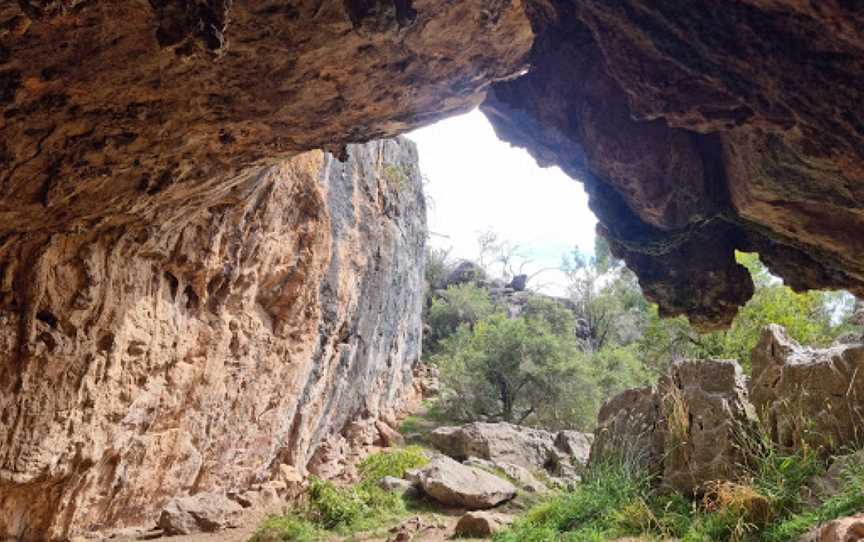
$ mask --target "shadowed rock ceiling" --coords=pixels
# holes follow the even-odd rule
[[[639,277],[645,293],[667,315],[686,314],[702,329],[724,327],[753,292],[747,272],[734,262],[734,250],[758,251],[774,273],[795,288],[846,288],[860,294],[864,280],[862,221],[864,162],[862,99],[864,6],[839,0],[640,1],[496,0],[447,1],[397,0],[236,1],[220,0],[21,0],[0,6],[0,222],[5,232],[33,233],[142,225],[154,229],[222,196],[251,172],[305,150],[323,148],[339,152],[344,144],[393,135],[478,105],[489,90],[482,107],[503,139],[527,148],[541,164],[556,164],[586,184],[603,234]]]

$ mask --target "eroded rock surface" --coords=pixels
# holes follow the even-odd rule
[[[420,486],[425,493],[437,501],[447,506],[462,507],[472,510],[491,508],[516,496],[517,490],[513,484],[481,469],[461,464],[447,456],[438,456],[416,474]]]
[[[750,386],[750,396],[773,440],[784,449],[795,450],[804,443],[825,453],[864,443],[864,344],[845,344],[822,349],[803,347],[789,337],[781,326],[773,324],[765,328],[758,344],[751,353],[752,375]]]
[[[425,213],[415,147],[403,139],[350,146],[346,163],[317,150],[258,172],[206,206],[192,208],[159,226],[75,230],[48,234],[17,233],[7,237],[0,254],[7,279],[0,316],[0,470],[0,534],[40,541],[80,531],[152,523],[161,507],[173,496],[242,488],[282,476],[281,463],[305,472],[323,443],[342,437],[357,425],[376,427],[376,421],[392,424],[413,389],[411,374],[419,355]]]
[[[572,431],[562,431],[558,433],[503,422],[495,423],[476,422],[460,426],[451,426],[439,427],[426,436],[429,443],[443,453],[458,460],[465,460],[473,457],[499,464],[511,464],[538,472],[545,471],[551,476],[568,478],[578,475],[576,465],[586,465],[594,435]]]
[[[745,270],[734,262],[734,250],[759,251],[772,271],[796,289],[842,287],[864,294],[864,265],[861,261],[864,187],[864,12],[853,2],[804,3],[790,0],[737,0],[723,3],[628,0],[533,0],[438,2],[431,0],[233,1],[21,0],[0,6],[0,168],[0,216],[7,230],[40,232],[99,227],[124,227],[133,220],[155,225],[240,183],[253,170],[314,147],[342,151],[344,144],[393,135],[481,103],[502,138],[528,149],[542,165],[557,165],[585,183],[603,235],[639,276],[646,295],[659,303],[663,315],[687,314],[696,325],[706,329],[726,326],[754,289]]]
[[[863,292],[864,264],[858,257],[864,224],[864,128],[864,13],[860,6],[842,2],[794,2],[790,0],[747,0],[722,3],[627,0],[556,0],[539,3],[532,16],[537,37],[530,56],[532,68],[526,76],[495,84],[482,107],[502,138],[527,148],[541,164],[556,164],[584,183],[600,222],[599,232],[609,240],[613,251],[637,273],[646,296],[660,304],[661,315],[687,314],[695,325],[708,329],[726,325],[753,292],[749,276],[734,262],[734,250],[758,251],[771,269],[794,288],[841,287]]]
[[[733,361],[713,360],[693,360],[674,363],[669,373],[660,379],[657,386],[628,390],[606,402],[600,411],[596,436],[591,452],[591,462],[625,461],[637,464],[661,476],[662,482],[678,491],[690,494],[702,492],[705,482],[736,479],[740,475],[747,443],[755,427],[755,412],[747,397],[745,381],[739,365]]]

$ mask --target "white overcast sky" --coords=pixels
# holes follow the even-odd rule
[[[578,246],[582,252],[592,253],[596,220],[587,205],[587,197],[581,185],[556,168],[540,168],[527,152],[499,140],[485,116],[478,109],[467,114],[447,119],[407,134],[418,146],[421,170],[428,180],[426,190],[431,245],[450,249],[454,258],[476,259],[478,254],[477,233],[492,228],[501,238],[520,244],[534,261],[526,271],[560,265],[562,256]],[[562,294],[563,277],[558,273],[542,273],[530,286],[547,285],[544,290],[550,293]]]

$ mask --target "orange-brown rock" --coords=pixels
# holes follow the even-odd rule
[[[187,209],[188,216],[151,228],[84,229],[43,235],[19,233],[7,238],[1,258],[8,277],[18,276],[0,315],[0,436],[0,535],[41,541],[86,531],[152,523],[168,499],[207,492],[240,491],[259,482],[283,477],[284,463],[304,471],[320,443],[354,424],[394,419],[412,388],[412,367],[419,357],[425,214],[415,147],[405,140],[387,140],[348,148],[348,160],[343,163],[320,151],[309,152],[249,177],[211,206]]]
[[[707,329],[725,326],[753,292],[749,276],[734,260],[734,250],[758,251],[772,271],[796,289],[834,287],[864,293],[864,262],[860,257],[864,226],[864,37],[864,12],[858,4],[838,1],[732,0],[727,2],[655,0],[549,0],[531,14],[537,36],[530,56],[531,70],[519,79],[496,83],[482,107],[502,138],[527,148],[541,164],[556,164],[586,184],[591,206],[600,220],[599,231],[637,274],[646,296],[659,304],[662,315],[687,314],[695,325]]]
[[[364,179],[399,176],[348,154],[345,145],[397,134],[482,103],[502,138],[528,148],[542,164],[556,164],[584,182],[613,252],[625,258],[664,315],[686,314],[701,328],[724,326],[753,292],[749,276],[734,260],[734,250],[758,251],[771,269],[796,289],[842,287],[864,294],[861,230],[864,222],[864,12],[854,2],[781,0],[680,1],[674,0],[235,0],[22,0],[0,2],[0,406],[0,531],[28,538],[59,536],[71,529],[117,525],[150,518],[151,508],[167,497],[268,476],[269,466],[335,465],[351,442],[340,430],[352,421],[372,428],[382,409],[394,408],[410,373],[401,370],[415,341],[393,322],[365,328],[366,315],[397,312],[411,304],[405,285],[391,304],[392,282],[418,267],[393,255],[409,255],[412,236],[395,225],[411,214]],[[349,161],[345,167],[320,154],[297,155],[322,147]]]

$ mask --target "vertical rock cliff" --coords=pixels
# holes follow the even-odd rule
[[[249,173],[242,181],[177,213],[163,216],[158,225],[129,221],[121,227],[74,228],[51,232],[6,233],[0,247],[0,535],[40,541],[86,530],[139,524],[153,520],[161,504],[174,495],[243,487],[270,478],[282,462],[305,469],[319,445],[357,420],[392,422],[411,384],[411,368],[419,356],[425,210],[415,147],[404,139],[350,145],[345,163],[317,150]]]

